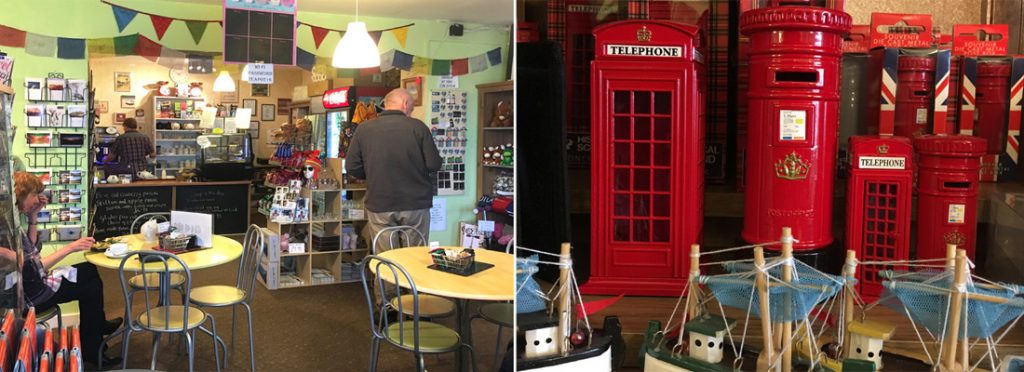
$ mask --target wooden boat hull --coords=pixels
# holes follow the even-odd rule
[[[517,358],[516,371],[554,372],[563,371],[588,371],[602,372],[615,370],[621,363],[622,356],[624,352],[624,343],[621,336],[621,325],[617,317],[609,316],[605,318],[602,330],[595,330],[589,346],[575,349],[566,355],[560,355],[531,359]],[[520,339],[520,343],[524,340]]]

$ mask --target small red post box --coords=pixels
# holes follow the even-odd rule
[[[596,57],[591,66],[592,115],[591,210],[591,277],[581,288],[582,293],[677,296],[687,281],[690,245],[699,243],[703,218],[704,102],[702,85],[703,58],[699,46],[699,30],[695,27],[672,22],[639,20],[630,20],[604,24],[594,29]]]
[[[851,16],[841,10],[807,6],[773,6],[746,11],[740,17],[740,31],[750,38],[749,59],[749,121],[746,160],[746,183],[744,223],[742,238],[748,242],[757,243],[777,241],[780,229],[789,226],[798,240],[793,249],[799,251],[810,251],[826,247],[833,242],[832,223],[833,188],[836,167],[839,113],[839,90],[843,34],[851,30]]]
[[[946,244],[952,244],[967,251],[968,257],[974,260],[975,254],[976,222],[980,159],[986,150],[986,140],[978,137],[957,135],[926,135],[914,139],[914,146],[918,156],[918,171],[917,190],[918,194],[917,213],[917,240],[916,259],[944,258]]]
[[[983,138],[988,142],[986,154],[1000,154],[1005,152],[1009,106],[1009,85],[1011,66],[1008,60],[980,60],[977,65],[976,98],[975,108],[977,117],[973,132],[974,136]]]
[[[898,85],[896,91],[896,101],[894,121],[894,135],[912,138],[932,132],[929,123],[932,116],[929,110],[933,102],[934,77],[935,73],[935,61],[932,56],[913,56],[908,55],[899,57],[897,70],[898,78]]]
[[[886,136],[852,136],[849,141],[851,157],[847,194],[846,248],[856,252],[859,259],[865,261],[909,260],[911,209],[913,178],[912,164],[913,148],[910,138]],[[882,291],[882,279],[877,275],[880,270],[902,269],[902,266],[891,266],[867,265],[858,270],[858,290],[862,297],[869,301],[876,300]]]

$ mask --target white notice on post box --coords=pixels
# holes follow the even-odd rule
[[[965,204],[950,204],[948,208],[948,223],[964,224],[965,219]]]
[[[780,140],[793,141],[801,141],[806,140],[806,111],[802,110],[780,110],[779,123],[779,128]]]
[[[928,118],[928,108],[924,107],[920,108],[919,107],[916,111],[915,123],[919,125],[922,124],[927,124]]]
[[[272,84],[274,79],[274,64],[265,64],[253,63],[248,65],[248,80],[250,84]]]

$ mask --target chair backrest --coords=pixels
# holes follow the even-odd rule
[[[426,239],[419,230],[411,226],[402,225],[387,227],[381,230],[374,236],[371,248],[374,254],[378,253],[378,249],[390,250],[389,249],[417,246],[423,246],[427,245]],[[378,247],[378,243],[383,245]]]
[[[375,337],[384,339],[397,346],[409,345],[406,340],[412,340],[413,351],[419,352],[419,325],[420,321],[418,292],[412,278],[404,268],[392,261],[376,255],[367,255],[360,264],[361,277],[369,311],[370,327]],[[404,308],[406,301],[396,301],[392,304],[391,299],[401,295],[402,288],[391,283],[399,283],[402,279],[410,285],[405,294],[412,297],[412,311],[408,311]],[[396,314],[412,314],[411,320],[406,320],[402,315],[395,318],[399,329],[397,339],[387,337],[387,332],[392,323],[388,318],[389,309]],[[412,333],[406,331],[405,322],[412,322]],[[379,305],[374,303],[375,296],[380,299]],[[371,279],[368,275],[375,275]],[[373,314],[376,307],[377,313]],[[371,290],[371,281],[373,285]]]
[[[134,314],[131,294],[132,290],[129,280],[139,272],[158,275],[139,275],[144,288],[170,288],[170,273],[178,273],[184,277],[184,281],[180,287],[183,292],[181,305],[184,309],[173,309],[174,313],[181,312],[181,319],[187,320],[190,306],[191,274],[186,264],[177,256],[169,252],[143,250],[131,252],[122,259],[118,269],[118,273],[125,302],[126,314]],[[150,296],[141,296],[144,300],[142,301],[149,316],[150,324],[135,323],[136,325],[153,330],[159,330],[160,328],[151,324],[153,319],[161,317],[153,316],[154,312],[158,305]],[[125,264],[133,260],[138,260],[142,269],[138,271],[125,269]],[[172,307],[166,306],[159,310],[164,312],[162,319],[172,319]],[[171,331],[170,322],[164,322],[164,330]],[[131,322],[141,322],[136,316]]]
[[[243,252],[240,258],[239,267],[236,279],[236,287],[245,293],[245,302],[250,303],[254,296],[255,280],[262,257],[263,250],[266,240],[262,228],[257,225],[251,224],[247,231],[243,243]]]
[[[505,253],[510,254],[514,253],[513,250],[515,246],[515,238],[511,238],[506,245],[505,249]]]
[[[135,229],[137,228],[141,228],[141,224],[143,224],[151,219],[163,220],[161,222],[169,222],[171,213],[167,212],[152,212],[142,214],[136,217],[132,224],[128,234],[135,234],[141,232]]]

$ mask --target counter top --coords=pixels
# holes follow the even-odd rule
[[[249,184],[253,181],[246,180],[238,181],[221,181],[199,182],[184,182],[173,180],[147,180],[143,181],[137,181],[127,184],[117,183],[119,184],[96,184],[96,188],[108,188],[131,187],[162,187],[203,186],[232,185]]]

